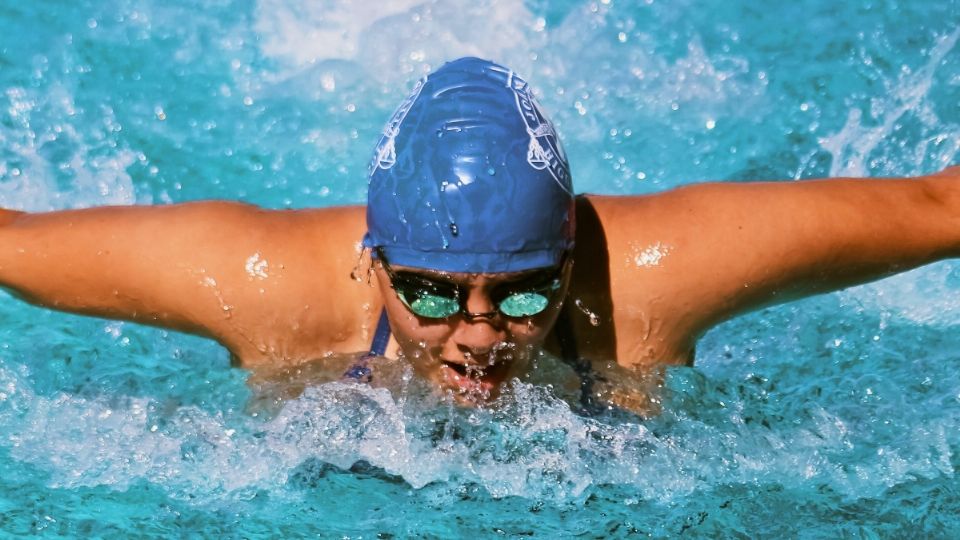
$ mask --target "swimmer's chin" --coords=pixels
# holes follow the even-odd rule
[[[461,364],[441,360],[438,375],[435,379],[442,389],[449,392],[455,404],[468,407],[475,407],[487,404],[497,399],[501,394],[503,386],[516,375],[517,371],[521,370],[523,362],[502,362],[485,369],[472,369],[466,368]]]
[[[495,397],[486,395],[482,395],[470,393],[456,393],[451,390],[448,394],[451,404],[462,409],[469,409],[486,408],[494,403]]]
[[[503,382],[494,383],[485,381],[479,381],[455,374],[446,376],[440,388],[448,395],[454,405],[469,408],[473,408],[485,406],[491,403],[500,396]]]

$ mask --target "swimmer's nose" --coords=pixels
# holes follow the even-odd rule
[[[490,354],[493,349],[491,345],[485,349],[477,349],[458,343],[457,346],[465,361],[464,364],[477,365],[482,365],[486,364]]]
[[[496,306],[487,294],[476,291],[470,293],[467,299],[466,306],[467,313],[466,314],[468,319],[474,319],[483,317],[490,318],[496,316],[497,312]]]
[[[487,364],[496,344],[504,340],[505,336],[504,332],[498,329],[487,320],[474,320],[461,323],[453,339],[462,358],[469,364],[483,365]]]
[[[495,345],[507,337],[497,311],[496,307],[488,295],[475,289],[469,296],[466,303],[467,312],[462,315],[457,323],[457,328],[451,338],[456,345],[460,357],[464,359],[464,364],[483,365],[488,364]]]

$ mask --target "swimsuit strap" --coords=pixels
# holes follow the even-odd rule
[[[388,345],[391,334],[391,329],[384,307],[381,311],[370,350],[365,356],[369,357],[378,356],[384,356]]]
[[[369,383],[372,378],[372,370],[369,366],[369,362],[374,358],[384,356],[391,334],[391,330],[385,309],[382,309],[371,345],[370,350],[362,356],[354,363],[350,367],[341,377],[341,381],[352,381],[365,383]]]

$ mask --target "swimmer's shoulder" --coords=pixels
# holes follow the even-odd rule
[[[338,206],[334,207],[285,210],[272,210],[256,209],[250,219],[255,219],[261,231],[272,244],[283,250],[285,257],[294,262],[313,265],[312,271],[323,274],[328,272],[339,274],[341,269],[349,266],[348,271],[353,267],[360,252],[360,243],[366,230],[364,206]]]
[[[683,282],[678,278],[688,263],[676,254],[688,244],[691,234],[672,192],[652,195],[609,196],[583,195],[577,197],[577,222],[573,277],[566,306],[581,355],[596,362],[617,361],[620,365],[647,369],[664,365],[689,364],[696,336],[685,318],[692,306],[683,305],[688,297],[676,290]]]
[[[215,200],[200,200],[164,206],[147,207],[150,213],[159,213],[162,218],[167,219],[169,227],[189,219],[201,219],[206,221],[211,227],[215,227],[218,223],[232,227],[238,231],[242,231],[244,225],[275,234],[283,234],[295,231],[311,235],[310,240],[315,240],[319,237],[329,237],[332,231],[348,232],[353,231],[362,235],[365,230],[365,207],[357,205],[299,209],[270,209],[239,201]],[[135,212],[142,211],[143,207],[111,207],[112,212]]]
[[[365,229],[365,209],[361,205],[315,209],[289,210],[266,210],[253,207],[243,210],[251,226],[248,235],[232,237],[236,247],[230,250],[232,262],[217,280],[222,301],[230,307],[229,318],[224,318],[214,334],[237,357],[239,366],[258,369],[268,366],[293,366],[316,359],[367,350],[381,304],[375,288],[365,279],[365,269],[370,266],[369,256],[362,251],[361,242]]]

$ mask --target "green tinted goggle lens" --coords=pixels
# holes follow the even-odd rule
[[[547,297],[537,292],[520,292],[511,294],[502,300],[498,306],[498,310],[510,317],[526,317],[538,314],[545,310],[549,301]]]
[[[395,276],[394,286],[402,302],[416,315],[428,318],[446,318],[458,313],[461,309],[459,292],[454,289],[448,290],[444,287],[405,282],[404,278]],[[506,293],[497,303],[497,310],[508,317],[520,318],[537,315],[547,308],[551,293],[560,287],[559,279],[554,279],[549,285],[531,290]]]
[[[486,314],[469,313],[463,303],[461,287],[453,283],[431,279],[419,274],[406,272],[396,272],[390,266],[382,250],[378,248],[375,255],[381,262],[398,297],[407,308],[416,315],[427,318],[440,319],[452,316],[462,311],[468,318]],[[493,292],[492,299],[498,311],[508,317],[519,318],[535,316],[546,310],[552,297],[561,285],[560,273],[567,265],[563,262],[553,275],[544,281],[543,275],[516,283],[509,283]]]
[[[411,311],[420,316],[430,318],[446,318],[458,312],[460,308],[458,299],[425,292],[419,294],[415,294],[412,301],[405,294],[401,294],[400,297]]]

